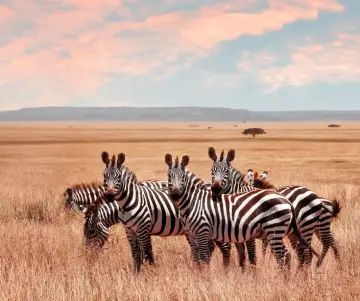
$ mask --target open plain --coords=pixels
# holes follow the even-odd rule
[[[342,123],[342,128],[328,129],[326,123],[239,123],[235,128],[233,123],[90,123],[0,123],[0,300],[181,300],[298,300],[360,300],[360,123]],[[143,266],[140,276],[133,275],[130,250],[122,228],[117,225],[111,229],[111,238],[96,263],[90,266],[86,263],[82,247],[83,215],[63,211],[62,194],[68,186],[74,183],[101,180],[103,167],[100,155],[103,150],[113,153],[123,152],[127,155],[125,164],[136,173],[139,180],[156,179],[165,181],[167,167],[164,162],[164,156],[167,151],[174,156],[190,155],[189,169],[206,181],[210,181],[210,169],[212,162],[207,156],[208,146],[214,146],[217,150],[235,148],[236,154],[233,166],[243,172],[250,168],[258,171],[269,170],[269,180],[277,186],[289,184],[304,185],[322,196],[330,199],[339,198],[343,209],[332,225],[332,231],[339,244],[342,256],[342,270],[338,269],[331,249],[321,268],[316,270],[314,262],[311,276],[295,275],[297,260],[292,249],[292,275],[289,283],[285,282],[277,270],[275,260],[269,253],[264,258],[258,241],[258,262],[256,275],[249,271],[241,275],[234,247],[229,271],[224,271],[219,250],[215,251],[210,266],[200,273],[190,261],[190,250],[184,237],[152,238],[156,263],[156,267]],[[241,132],[246,127],[262,127],[268,133],[255,138],[243,136]],[[315,236],[312,245],[320,252],[321,246]]]

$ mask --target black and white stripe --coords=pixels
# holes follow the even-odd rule
[[[295,209],[296,220],[300,228],[301,233],[310,246],[312,237],[312,236],[317,225],[318,225],[320,216],[323,210],[322,204],[315,193],[305,188],[300,188],[290,193],[283,190],[275,190],[288,199],[293,205]],[[227,193],[238,193],[242,191],[243,187],[249,187],[247,189],[253,189],[254,187],[246,183],[244,179],[244,175],[232,167],[231,164],[235,157],[235,150],[229,150],[225,158],[223,150],[219,158],[217,157],[215,149],[211,147],[209,149],[209,156],[213,161],[213,165],[211,170],[213,189],[212,191],[216,194]],[[298,255],[300,267],[306,264],[310,264],[312,259],[312,253],[299,243],[295,236],[289,236],[290,243]],[[266,247],[266,242],[263,241],[263,248]],[[249,173],[250,177],[252,173],[250,169]]]
[[[209,263],[209,256],[207,242],[210,238],[218,241],[238,243],[257,238],[265,238],[269,240],[277,261],[280,266],[290,267],[290,255],[283,242],[283,238],[292,230],[291,236],[296,236],[307,247],[318,256],[316,252],[309,246],[300,233],[296,221],[294,208],[285,197],[273,191],[257,190],[240,194],[223,194],[216,196],[208,191],[199,189],[188,179],[186,167],[189,161],[189,156],[183,156],[181,164],[177,157],[173,163],[171,154],[165,154],[165,162],[168,166],[169,195],[179,209],[185,229],[189,234],[190,244],[194,253],[198,254],[199,261]]]
[[[317,264],[318,268],[321,265],[330,247],[333,249],[335,257],[339,264],[341,264],[337,241],[336,243],[331,232],[331,223],[333,219],[337,217],[341,209],[339,203],[336,199],[331,201],[330,200],[319,197],[308,189],[302,186],[290,185],[276,188],[267,184],[268,171],[264,171],[259,177],[253,174],[252,170],[249,170],[248,175],[249,178],[255,188],[264,188],[273,187],[275,191],[285,196],[293,203],[294,207],[301,208],[301,195],[307,193],[313,197],[315,195],[318,201],[320,201],[322,205],[322,211],[319,217],[317,224],[308,224],[308,230],[311,225],[313,225],[315,233],[323,245],[323,249]],[[307,262],[311,262],[312,255],[307,253],[305,255]],[[267,242],[263,240],[263,253],[266,253]]]
[[[75,212],[83,211],[86,207],[93,203],[105,193],[105,188],[103,184],[95,182],[85,183],[75,184],[66,189],[63,195],[65,209],[66,208],[70,209]],[[139,182],[139,185],[148,187],[153,189],[166,190],[168,185],[167,181],[145,181]]]
[[[134,174],[126,167],[123,164],[126,156],[122,153],[118,155],[117,162],[115,156],[110,160],[107,152],[102,152],[102,159],[106,166],[104,170],[104,185],[106,189],[105,196],[99,198],[86,216],[84,232],[86,244],[91,246],[93,240],[99,247],[103,246],[108,237],[108,231],[104,230],[117,222],[115,216],[123,225],[130,243],[136,271],[140,268],[140,262],[145,255],[150,263],[154,263],[150,235],[168,236],[173,235],[185,235],[188,241],[188,237],[185,232],[180,219],[178,210],[171,201],[162,182],[161,189],[152,189],[150,183],[138,183]],[[227,245],[220,242],[217,242],[225,260],[229,256],[230,250]],[[212,253],[214,249],[214,242],[209,239],[208,244],[209,252]],[[95,224],[97,231],[92,230],[91,234],[85,229],[94,227]],[[200,189],[207,189],[200,180],[198,181]],[[142,230],[142,236],[138,237],[140,227]],[[95,223],[90,219],[94,219],[98,222]],[[99,213],[93,213],[99,209]],[[151,225],[148,228],[149,220]],[[147,239],[145,234],[147,230]]]
[[[93,202],[104,194],[105,190],[104,186],[100,183],[93,182],[91,183],[85,183],[75,184],[67,188],[63,195],[64,203],[65,208],[70,209],[75,212],[82,211],[86,207],[93,203]]]

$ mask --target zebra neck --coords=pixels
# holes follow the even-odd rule
[[[199,188],[203,188],[207,185],[203,180],[193,173],[187,170],[186,172],[187,178],[193,185],[194,186]]]
[[[246,186],[249,184],[243,179],[245,178],[245,174],[243,174],[239,171],[233,168],[232,167],[230,174],[230,186],[227,193],[236,193],[242,189],[239,187]]]
[[[112,202],[108,203],[106,202],[104,203],[103,203],[99,210],[99,213],[100,219],[104,225],[108,228],[118,223],[119,221],[119,211],[120,209],[117,203],[118,202]]]
[[[210,192],[200,188],[194,181],[192,181],[189,177],[186,181],[185,186],[185,190],[178,203],[178,206],[180,213],[183,217],[186,216],[190,215],[191,212],[200,205],[201,207],[203,204],[202,200],[206,198],[210,194],[212,194]]]
[[[116,199],[117,203],[119,207],[122,212],[129,211],[131,211],[134,206],[138,200],[140,194],[141,196],[141,191],[140,187],[136,183],[128,182],[124,187],[119,198]]]

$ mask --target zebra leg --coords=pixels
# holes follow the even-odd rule
[[[255,265],[256,267],[256,243],[255,239],[251,239],[247,241],[246,240],[246,244],[249,260],[250,265],[254,267]]]
[[[292,232],[293,233],[288,234],[288,238],[292,247],[296,253],[299,261],[298,268],[299,271],[304,265],[305,261],[305,247],[301,244],[300,244],[296,235]]]
[[[151,223],[149,218],[149,221],[142,224],[140,226],[137,232],[137,240],[141,250],[141,265],[143,262],[144,257],[145,259],[145,254],[149,255],[149,248],[151,244],[151,240],[150,235],[149,233],[151,228]],[[149,260],[149,264],[153,264],[154,259],[153,258],[152,250],[151,249],[151,254]]]
[[[229,243],[221,242],[217,242],[216,240],[215,244],[216,243],[220,250],[223,256],[223,264],[226,269],[228,267],[230,263],[231,249],[231,244]]]
[[[145,260],[148,260],[150,265],[154,265],[155,264],[153,252],[152,245],[151,237],[152,236],[148,235],[147,244],[146,242],[147,246],[145,249]]]
[[[270,240],[270,246],[273,253],[280,268],[282,269],[286,268],[285,273],[286,278],[288,278],[289,274],[290,268],[291,255],[284,244],[281,237],[272,237]]]
[[[239,265],[242,271],[243,273],[245,269],[245,258],[246,260],[245,251],[245,244],[243,243],[235,243],[235,246],[237,250],[238,254],[239,261]]]
[[[190,238],[189,234],[187,233],[185,233],[185,235],[187,242],[188,242],[191,249],[192,260],[196,263],[199,263],[200,259],[197,245],[195,240],[193,239],[195,238]],[[214,245],[211,246],[209,241],[209,250],[211,254],[213,252],[215,248]],[[214,243],[211,241],[212,244]],[[211,250],[212,248],[212,252]]]
[[[196,236],[196,241],[198,249],[199,256],[200,258],[200,262],[204,262],[205,264],[209,264],[209,260],[210,258],[208,240],[209,242],[209,235],[206,233],[201,233],[203,234],[198,234],[197,238]]]
[[[136,274],[139,273],[142,260],[142,251],[137,238],[136,233],[129,229],[126,229],[126,232],[127,238],[129,242],[131,250],[134,266],[134,271]]]
[[[336,259],[340,267],[341,267],[341,262],[340,255],[339,253],[337,244],[332,235],[330,227],[330,223],[325,223],[327,224],[320,224],[320,228],[315,231],[316,236],[318,237],[321,242],[323,246],[323,249],[319,259],[316,265],[318,267],[320,267],[324,259],[324,258],[328,251],[330,247],[332,247]]]
[[[262,242],[262,253],[264,257],[266,254],[266,250],[268,246],[268,242],[269,243],[267,239],[263,239]]]
[[[303,231],[303,233],[302,233],[304,238],[308,244],[309,245],[311,245],[312,241],[312,237],[315,229],[313,228],[315,227],[310,227],[310,228]],[[312,261],[313,257],[313,254],[309,248],[306,248],[304,255],[304,262],[306,266],[311,266]]]

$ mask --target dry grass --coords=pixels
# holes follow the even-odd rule
[[[192,128],[187,124],[173,124],[166,129],[167,124],[90,124],[72,123],[73,127],[68,124],[16,124],[0,124],[0,170],[1,174],[0,209],[0,300],[237,300],[356,300],[360,298],[359,284],[360,270],[359,250],[360,226],[359,178],[360,172],[360,124],[342,123],[341,129],[328,129],[326,124],[240,124],[234,129],[233,124],[199,123],[200,127]],[[61,194],[73,182],[100,180],[103,167],[100,157],[101,150],[117,153],[121,151],[127,154],[126,164],[142,179],[154,178],[165,179],[166,171],[163,155],[167,152],[181,156],[186,153],[190,156],[190,168],[204,179],[209,181],[210,160],[207,156],[207,149],[211,145],[218,149],[236,148],[235,167],[244,172],[249,168],[261,171],[265,169],[270,172],[269,178],[277,185],[293,183],[305,185],[324,197],[342,197],[346,191],[346,199],[342,202],[343,210],[338,220],[333,223],[333,232],[340,244],[343,255],[343,271],[338,270],[331,251],[327,257],[322,268],[317,270],[313,266],[313,274],[310,278],[292,275],[290,283],[285,283],[276,270],[274,259],[268,254],[264,259],[259,252],[258,271],[256,275],[249,272],[240,275],[235,250],[228,274],[223,271],[220,252],[217,250],[207,271],[199,272],[191,265],[189,248],[184,237],[166,238],[152,237],[157,266],[153,268],[145,266],[138,278],[133,275],[129,248],[121,226],[111,228],[112,238],[93,267],[87,266],[82,247],[82,215],[63,213]],[[266,129],[267,135],[253,139],[241,136],[242,127],[259,126]],[[316,237],[313,243],[316,249],[321,250]],[[297,264],[293,255],[293,270]],[[208,131],[207,126],[215,127]]]

